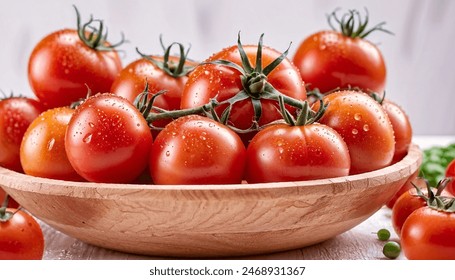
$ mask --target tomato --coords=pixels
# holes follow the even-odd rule
[[[232,103],[228,123],[236,128],[245,130],[251,128],[256,122],[261,126],[281,118],[276,95],[281,94],[299,100],[306,100],[306,89],[297,69],[283,54],[269,47],[262,46],[262,35],[258,45],[248,45],[242,46],[239,39],[238,45],[226,48],[216,53],[194,69],[191,73],[182,94],[181,108],[185,109],[204,105],[214,98],[219,102],[225,101],[241,93],[245,94],[245,99]],[[272,87],[277,90],[274,93],[275,100],[264,99],[263,96],[272,91]],[[283,60],[269,73],[271,63],[279,58]],[[216,112],[221,115],[228,105],[224,104],[216,108]],[[261,103],[262,109],[255,111],[252,101]],[[231,67],[215,62],[220,60],[231,63]],[[256,63],[259,52],[261,64]],[[244,50],[245,56],[241,57]]]
[[[162,90],[166,90],[166,92],[156,99],[155,104],[158,108],[169,110],[175,110],[180,109],[181,97],[184,86],[188,78],[188,73],[197,63],[193,61],[186,59],[186,55],[183,51],[183,46],[179,44],[182,48],[180,56],[173,55],[169,55],[170,50],[173,45],[169,46],[165,51],[165,56],[150,56],[142,55],[142,58],[136,60],[127,65],[118,75],[111,88],[111,92],[123,97],[133,103],[137,96],[142,93],[146,82],[148,83],[148,91],[151,93],[156,93]]]
[[[381,105],[368,95],[362,92],[350,90],[345,90],[332,93],[323,98],[324,103],[329,105],[319,122],[333,128],[342,136],[348,147],[351,159],[351,167],[350,174],[356,174],[376,170],[387,166],[391,164],[394,154],[395,144],[393,128],[387,115]],[[314,103],[313,108],[318,109],[319,103]]]
[[[246,150],[239,136],[234,132],[224,125],[206,117],[195,115],[189,115],[177,119],[168,124],[158,135],[153,144],[150,156],[150,174],[155,184],[183,184],[187,185],[198,184],[228,184],[241,183],[244,173]]]
[[[363,22],[357,11],[351,10],[339,20],[335,12],[330,15],[329,19],[329,23],[334,30],[317,32],[305,38],[303,42],[299,45],[293,58],[293,62],[300,71],[302,79],[313,89],[317,88],[322,92],[327,92],[337,88],[358,87],[365,90],[369,89],[376,92],[381,92],[384,90],[386,81],[386,67],[381,51],[373,44],[365,39],[368,34],[375,30],[387,31],[378,25],[369,30],[365,28],[368,21],[368,15]],[[331,23],[332,19],[340,23],[342,32],[335,30]]]
[[[385,99],[382,103],[383,108],[387,114],[392,125],[394,131],[395,143],[395,151],[393,159],[393,163],[394,162],[400,161],[407,153],[411,144],[412,138],[412,127],[409,118],[401,107],[395,103],[389,100]]]
[[[417,171],[409,177],[406,181],[399,189],[395,194],[386,204],[387,207],[391,209],[392,209],[395,203],[400,196],[404,193],[410,190],[414,189],[414,187],[411,183],[415,183],[418,173],[418,171]]]
[[[324,125],[315,123],[313,124],[298,126],[291,126],[287,124],[277,124],[271,125],[262,130],[255,135],[247,148],[247,163],[246,180],[250,183],[293,181],[307,180],[347,176],[350,168],[350,159],[348,149],[345,143],[337,132],[330,128]]]
[[[44,251],[44,238],[40,226],[32,216],[21,210],[10,208],[2,208],[0,211],[0,260],[37,260],[42,259]]]
[[[20,205],[10,196],[9,195],[7,207],[10,208],[19,208]],[[4,200],[6,195],[6,193],[0,186],[0,206],[1,208],[1,204]]]
[[[81,181],[82,179],[76,172],[69,162],[65,149],[65,135],[68,124],[75,110],[68,107],[60,107],[58,108],[50,109],[46,111],[33,121],[24,135],[21,146],[20,155],[21,163],[25,173],[29,175],[54,179],[71,180]]]
[[[445,189],[452,195],[455,196],[455,159],[454,159],[447,165],[445,176],[451,178],[452,178],[450,182],[447,185]]]
[[[416,190],[413,188],[405,192],[397,199],[392,208],[392,214],[391,219],[393,227],[398,236],[402,235],[401,234],[402,228],[404,223],[411,213],[418,209],[426,206],[427,205],[426,201],[422,198],[416,195]],[[416,179],[412,181],[419,187],[424,187],[419,181],[420,179]]]
[[[36,100],[24,97],[11,97],[0,101],[0,166],[16,171],[22,172],[22,169],[20,161],[20,147],[23,136],[30,123],[44,110],[44,107]]]
[[[401,233],[401,243],[404,254],[408,259],[415,260],[431,260],[435,259],[455,260],[455,213],[440,211],[427,207],[423,207],[414,211],[405,221]]]
[[[116,77],[122,68],[121,60],[114,47],[120,44],[112,45],[106,41],[102,21],[92,20],[88,23],[99,22],[101,26],[93,29],[80,24],[79,14],[76,9],[78,21],[78,29],[63,29],[52,33],[43,38],[34,48],[28,61],[28,77],[32,90],[41,102],[49,108],[68,106],[73,102],[85,97],[87,93],[87,86],[94,92],[108,92]]]
[[[146,169],[152,142],[152,135],[147,123],[142,115],[128,100],[116,95],[107,93],[92,96],[76,109],[68,125],[65,140],[65,148],[69,161],[78,174],[88,181],[114,183],[129,183],[139,176],[142,171]]]

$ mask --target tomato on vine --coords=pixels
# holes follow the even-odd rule
[[[0,100],[0,166],[19,172],[22,172],[22,167],[20,161],[20,147],[23,136],[28,127],[39,114],[45,110],[41,103],[33,99],[25,97],[9,97],[4,99]]]
[[[278,102],[278,96],[284,95],[287,103],[299,102],[306,99],[306,89],[297,69],[286,57],[288,51],[281,53],[271,48],[264,46],[262,42],[263,34],[260,38],[258,45],[242,45],[239,34],[237,45],[226,48],[210,57],[206,61],[195,68],[191,73],[183,91],[181,105],[182,109],[197,107],[208,103],[213,99],[222,104],[214,109],[221,116],[227,109],[229,113],[228,123],[237,129],[244,130],[253,129],[281,118]],[[291,113],[296,109],[289,107]]]
[[[59,108],[50,109],[44,112],[32,122],[25,133],[21,144],[20,155],[21,163],[25,173],[32,176],[73,181],[81,181],[82,179],[76,172],[69,161],[65,149],[65,135],[68,124],[75,110],[69,107],[57,107]]]
[[[370,34],[375,31],[390,32],[383,28],[384,22],[379,23],[370,29],[366,29],[369,21],[368,10],[366,15],[363,20],[358,10],[351,10],[339,18],[336,10],[328,16],[328,22],[332,30],[328,31],[321,31],[309,36],[299,45],[293,58],[293,62],[300,71],[302,79],[313,89],[317,88],[322,92],[327,92],[337,88],[358,87],[365,90],[370,90],[381,93],[384,89],[386,81],[386,68],[384,60],[380,50],[373,44],[365,39]],[[339,30],[334,26],[333,21],[339,25]]]
[[[152,144],[152,135],[147,122],[135,106],[123,97],[108,93],[94,95],[90,97],[77,107],[68,125],[65,137],[65,148],[69,161],[78,174],[88,181],[114,183],[130,183],[140,175],[147,167],[150,149]]]
[[[44,251],[44,237],[40,226],[32,216],[25,212],[19,209],[10,208],[6,208],[6,199],[0,207],[0,260],[37,260],[42,259]]]
[[[75,6],[77,17],[77,29],[63,29],[50,34],[43,38],[34,48],[29,59],[28,68],[28,77],[32,90],[41,102],[49,108],[68,106],[73,102],[85,97],[86,93],[86,85],[96,93],[109,91],[113,82],[122,68],[121,61],[116,48],[124,42],[123,34],[120,43],[112,44],[107,41],[107,34],[103,21],[91,18],[87,23],[81,24],[79,12]]]
[[[164,55],[146,55],[136,50],[142,57],[134,61],[129,64],[119,73],[111,87],[111,92],[125,98],[133,103],[139,94],[143,92],[145,83],[148,83],[148,92],[155,93],[165,89],[166,92],[156,99],[155,105],[163,109],[170,110],[180,109],[181,97],[184,86],[188,78],[189,73],[198,63],[187,59],[189,48],[186,52],[183,45],[175,42],[165,47],[160,36],[160,42],[164,52]],[[170,55],[171,49],[175,46],[179,47],[180,55]]]
[[[253,138],[247,148],[247,159],[246,180],[250,183],[258,183],[307,180],[348,176],[350,168],[350,158],[347,145],[336,131],[325,125],[316,122],[326,108],[321,106],[318,113],[311,112],[308,102],[304,102],[303,109],[297,120],[290,115],[282,104],[282,113],[288,123],[272,124],[257,133]]]

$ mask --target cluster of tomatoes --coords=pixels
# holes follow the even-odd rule
[[[220,184],[241,183],[244,179],[249,183],[308,180],[357,174],[383,168],[405,156],[411,141],[412,131],[408,118],[399,106],[381,96],[385,86],[386,69],[380,50],[364,38],[373,31],[386,31],[381,24],[367,30],[368,17],[362,18],[358,11],[350,11],[339,19],[335,11],[328,18],[333,30],[315,33],[302,42],[292,60],[287,58],[288,49],[283,53],[263,45],[261,36],[258,45],[242,45],[239,35],[237,44],[219,51],[200,64],[187,58],[188,53],[179,42],[163,47],[164,55],[142,55],[139,59],[123,68],[117,49],[124,40],[114,44],[108,42],[103,21],[91,18],[87,23],[82,23],[77,9],[77,29],[65,29],[49,34],[36,45],[29,59],[28,76],[31,87],[37,98],[9,97],[0,101],[0,166],[30,175],[55,179],[112,183],[132,183],[144,180],[158,184]],[[179,48],[180,55],[171,55],[173,48]],[[342,28],[338,32],[333,25],[333,21]]]
[[[452,164],[452,166],[447,168],[447,177],[440,181],[435,188],[431,187],[428,181],[423,178],[417,177],[417,173],[410,177],[393,199],[386,205],[393,210],[391,218],[393,227],[400,239],[401,246],[406,257],[414,260],[418,259],[422,260],[435,259],[455,259],[455,241],[454,237],[455,231],[455,182],[452,180],[455,175],[455,159]]]

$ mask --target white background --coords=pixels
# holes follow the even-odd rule
[[[394,36],[379,32],[374,33],[369,39],[378,44],[386,61],[388,72],[386,89],[388,98],[400,104],[409,115],[415,134],[455,135],[455,0],[389,0],[375,1],[295,0],[289,1],[253,0],[191,0],[185,1],[169,0],[165,1],[127,0],[100,0],[94,1],[70,0],[18,0],[14,1],[0,0],[0,89],[6,92],[12,91],[33,97],[27,78],[27,65],[29,56],[35,44],[46,35],[59,29],[76,27],[76,18],[72,4],[77,5],[85,22],[92,13],[97,18],[104,19],[109,29],[109,41],[114,42],[120,39],[120,31],[124,32],[130,43],[124,46],[125,54],[123,58],[124,65],[138,58],[134,47],[138,47],[145,53],[160,54],[159,34],[163,34],[165,44],[175,41],[192,46],[190,57],[196,60],[203,60],[213,53],[236,43],[238,30],[242,32],[242,41],[249,44],[256,43],[261,33],[265,33],[264,44],[283,52],[292,40],[290,55],[292,57],[298,44],[307,36],[322,29],[327,29],[326,14],[337,8],[362,10],[368,7],[371,23],[387,22],[385,27],[394,32]]]

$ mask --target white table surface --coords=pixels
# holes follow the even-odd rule
[[[382,253],[384,242],[377,240],[375,233],[382,228],[386,228],[390,230],[392,234],[391,240],[398,240],[396,235],[393,231],[390,219],[391,210],[385,207],[383,207],[368,219],[359,225],[348,231],[336,237],[316,245],[311,246],[300,249],[266,255],[245,257],[244,259],[288,259],[327,260],[374,260],[385,259]],[[161,259],[158,257],[154,257],[128,254],[110,250],[90,245],[73,238],[53,229],[41,221],[40,223],[42,227],[45,239],[45,251],[43,259],[52,260],[67,260],[71,259],[82,260],[98,259],[109,260],[116,260],[131,259],[135,260],[150,259]],[[446,145],[455,142],[455,136],[415,136],[413,142],[417,144],[423,149],[433,146],[437,146]],[[405,259],[402,253],[399,259]]]

